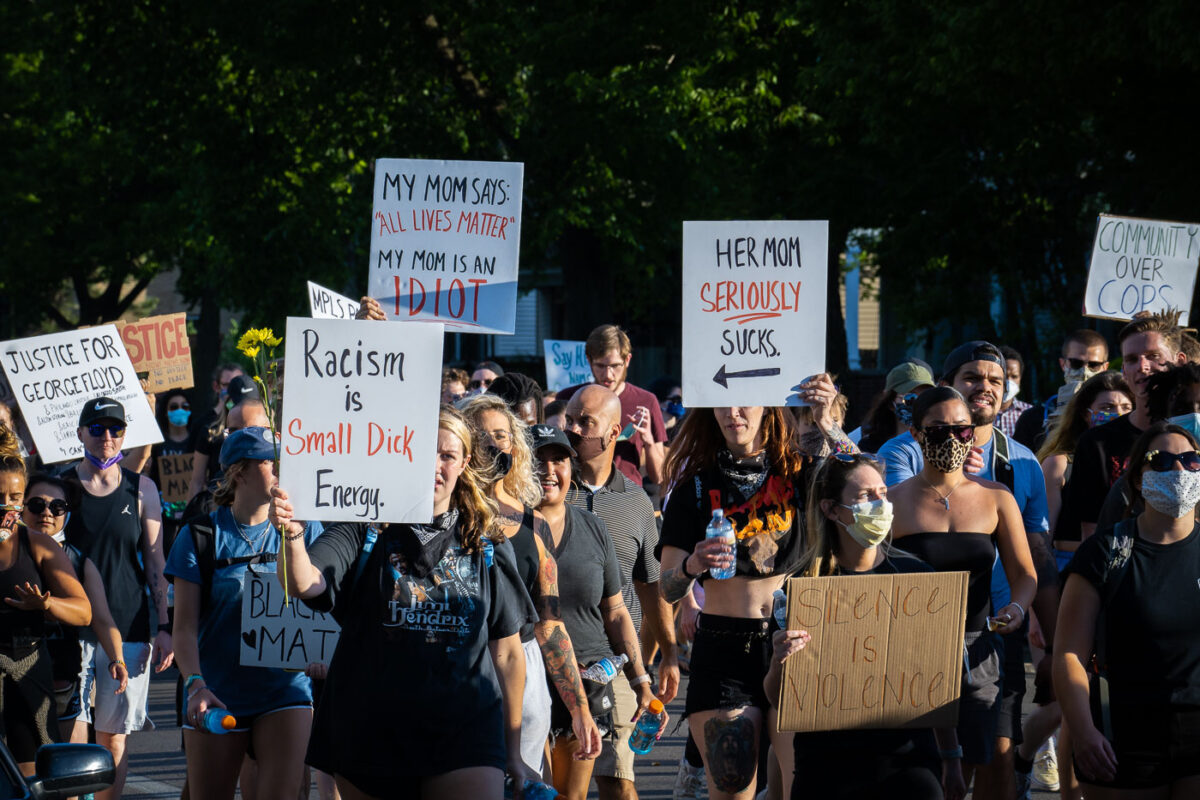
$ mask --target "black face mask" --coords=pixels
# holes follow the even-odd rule
[[[507,475],[512,467],[512,459],[511,455],[502,451],[493,445],[488,445],[486,451],[492,460],[494,465],[496,477],[501,479]]]

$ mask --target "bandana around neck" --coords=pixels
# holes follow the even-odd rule
[[[755,495],[766,479],[769,469],[765,453],[760,454],[737,460],[728,449],[722,449],[717,456],[717,467],[726,481],[741,494],[743,500],[748,500]]]

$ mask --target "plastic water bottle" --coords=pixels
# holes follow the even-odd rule
[[[777,589],[773,594],[773,614],[780,630],[787,630],[787,593],[782,589]]]
[[[591,665],[580,673],[581,677],[599,684],[606,684],[612,681],[623,667],[629,660],[627,655],[621,653],[620,655],[607,657]]]
[[[228,732],[236,726],[236,719],[224,709],[220,708],[212,708],[207,710],[201,719],[200,729],[206,732],[214,734],[224,734]]]
[[[642,714],[639,718],[629,739],[629,746],[632,751],[640,755],[644,755],[650,752],[656,741],[657,736],[663,725],[665,716],[663,703],[656,698],[650,701],[648,711]]]
[[[736,547],[736,542],[732,523],[725,518],[723,510],[718,508],[712,512],[712,518],[706,530],[706,539],[719,538],[726,540],[732,549]],[[736,569],[736,564],[726,568],[710,568],[709,573],[712,578],[719,579],[726,579],[734,577]]]
[[[523,797],[527,800],[556,800],[565,799],[553,786],[526,778],[523,787]],[[511,776],[505,778],[504,798],[515,798],[514,782]]]

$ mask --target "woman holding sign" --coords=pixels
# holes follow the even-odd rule
[[[520,579],[512,546],[498,528],[494,503],[485,494],[473,460],[472,432],[460,414],[444,406],[440,414],[434,479],[434,517],[429,524],[390,524],[381,531],[354,522],[334,524],[307,550],[286,492],[276,489],[272,518],[287,534],[287,589],[318,611],[331,611],[342,627],[309,744],[308,763],[334,776],[343,799],[457,797],[501,800],[505,767],[518,783],[538,776],[523,764],[520,749],[521,707],[526,664],[519,633],[524,623],[537,623],[537,614]]]
[[[273,467],[275,440],[269,428],[250,427],[229,434],[220,450],[220,463],[224,472],[214,496],[216,511],[186,521],[168,557],[165,573],[174,582],[175,608],[174,632],[177,663],[185,679],[184,738],[191,798],[233,798],[244,756],[248,754],[258,762],[256,798],[296,798],[304,776],[303,758],[312,719],[311,681],[302,673],[242,664],[243,583],[248,572],[271,572],[282,543],[279,531],[268,519],[270,493],[276,482]],[[206,732],[202,726],[206,711],[224,708],[236,721],[224,736]],[[297,530],[296,539],[313,541],[322,529],[317,522]]]
[[[1002,680],[998,635],[1020,630],[1036,589],[1036,580],[1020,511],[1011,493],[1000,484],[964,475],[963,466],[976,438],[965,398],[952,387],[940,386],[923,392],[913,403],[911,432],[923,451],[924,466],[918,474],[890,489],[895,511],[893,534],[896,545],[941,571],[969,571],[964,659],[966,658],[957,731],[968,785],[976,766],[991,763],[997,730]],[[1011,589],[1012,601],[992,617],[990,589],[993,564],[997,550]]]
[[[803,522],[805,457],[798,452],[793,416],[784,408],[736,407],[690,410],[684,418],[667,462],[668,484],[674,487],[664,514],[661,542],[661,590],[669,602],[680,601],[696,579],[704,581],[705,601],[694,638],[686,712],[706,769],[710,797],[746,799],[755,792],[759,748],[766,745],[762,733],[771,708],[762,686],[771,659],[772,594],[799,565],[804,549]],[[838,392],[826,375],[804,382],[803,398],[812,405],[817,429],[826,437],[836,429],[829,412]],[[719,514],[733,526],[734,547],[727,538],[706,538],[706,528]],[[733,568],[733,577],[719,580],[705,573]],[[830,451],[827,437],[822,445],[822,456]]]
[[[928,729],[876,730],[851,730],[815,733],[771,733],[783,772],[785,798],[829,798],[933,800],[958,800],[965,795],[956,731],[950,728],[932,732]],[[869,455],[841,455],[825,460],[816,470],[809,496],[807,519],[808,545],[799,577],[821,577],[841,575],[886,575],[933,571],[928,564],[887,544],[894,509],[888,499],[882,463]],[[805,630],[777,630],[773,635],[773,657],[763,688],[773,703],[779,696],[783,661],[810,641]],[[794,751],[794,783],[785,764]]]

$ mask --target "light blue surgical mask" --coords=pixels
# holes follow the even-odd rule
[[[185,427],[189,421],[190,415],[190,410],[185,408],[170,409],[167,413],[167,417],[170,424],[180,427]]]
[[[1177,425],[1187,431],[1192,435],[1193,439],[1200,440],[1200,413],[1187,414],[1170,417],[1168,420],[1169,423]]]

